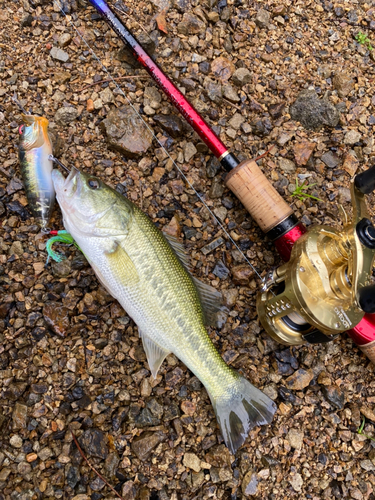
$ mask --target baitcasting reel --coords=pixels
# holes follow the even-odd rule
[[[343,209],[343,227],[341,231],[324,225],[312,227],[293,244],[290,261],[270,273],[263,290],[258,296],[257,309],[262,325],[270,336],[284,345],[299,345],[306,342],[315,343],[328,342],[338,334],[353,329],[359,324],[366,314],[372,316],[375,312],[375,284],[370,284],[375,255],[375,228],[372,224],[364,197],[375,189],[375,166],[354,177],[351,186],[351,199],[353,207],[353,214],[351,222]]]

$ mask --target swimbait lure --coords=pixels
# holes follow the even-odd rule
[[[55,192],[51,176],[53,168],[53,163],[50,158],[52,154],[52,146],[48,131],[49,121],[44,117],[28,114],[22,114],[24,124],[19,127],[19,159],[21,168],[21,172],[30,209],[37,223],[41,226],[42,230],[46,230],[53,211],[55,200]]]

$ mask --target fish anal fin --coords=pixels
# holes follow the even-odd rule
[[[125,286],[133,286],[137,284],[140,280],[138,272],[131,259],[126,251],[119,242],[114,241],[112,247],[105,252],[108,265],[116,276],[120,282],[124,283]]]
[[[193,281],[198,291],[202,306],[204,315],[205,323],[208,326],[216,326],[217,314],[219,311],[223,309],[222,300],[222,294],[212,287],[204,283],[197,278],[193,277]]]
[[[156,379],[157,374],[160,367],[165,358],[171,352],[162,348],[153,341],[146,336],[140,331],[140,335],[142,338],[143,345],[146,355],[149,366],[154,379]]]

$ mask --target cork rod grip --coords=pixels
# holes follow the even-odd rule
[[[292,214],[292,210],[269,182],[256,163],[252,160],[246,160],[240,164],[228,174],[225,180],[226,184],[246,208],[262,230],[266,233],[272,229]]]
[[[363,345],[359,346],[362,351],[374,365],[375,363],[375,342],[370,342],[370,343]]]

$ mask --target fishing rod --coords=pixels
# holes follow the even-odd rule
[[[297,220],[292,210],[266,178],[254,160],[248,160],[241,162],[228,149],[212,129],[169,78],[164,73],[104,0],[89,0],[92,4],[124,43],[132,52],[137,60],[141,63],[176,108],[182,115],[212,152],[219,161],[222,166],[228,173],[225,182],[250,213],[259,226],[275,244],[280,254],[287,256],[293,242],[306,231],[302,223]]]
[[[351,197],[353,208],[353,216],[350,222],[345,213],[341,232],[327,226],[312,227],[308,231],[295,215],[290,207],[269,182],[254,160],[239,161],[218,137],[207,123],[150,56],[104,0],[89,0],[99,13],[143,66],[174,105],[216,157],[227,172],[225,183],[242,203],[262,230],[274,243],[280,255],[286,263],[271,273],[257,299],[257,309],[262,324],[266,331],[280,343],[287,345],[328,342],[345,331],[370,359],[375,363],[375,285],[370,284],[375,255],[375,231],[364,197],[375,189],[375,166],[355,177],[351,184]]]

